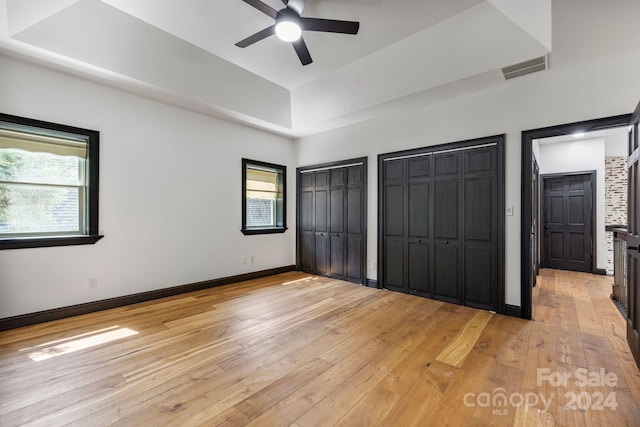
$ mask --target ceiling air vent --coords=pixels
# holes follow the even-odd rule
[[[529,74],[545,70],[548,68],[547,55],[540,57],[525,61],[517,64],[502,68],[502,73],[505,80],[508,80],[519,77]]]

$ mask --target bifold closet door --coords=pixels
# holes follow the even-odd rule
[[[315,268],[315,173],[308,173],[306,174],[300,174],[298,178],[298,201],[299,205],[297,223],[299,254],[299,268],[303,271],[312,272]]]
[[[302,271],[360,283],[364,283],[366,269],[364,265],[366,221],[365,206],[365,175],[366,169],[362,163],[342,167],[334,166],[323,169],[317,166],[310,171],[298,170],[298,265]]]
[[[346,176],[345,223],[346,255],[345,264],[345,271],[346,279],[350,281],[364,284],[366,280],[366,248],[365,244],[366,222],[366,197],[365,180],[366,168],[362,165],[347,167],[344,172]]]
[[[329,210],[330,204],[329,171],[315,172],[315,183],[314,194],[315,198],[314,215],[314,228],[315,244],[314,253],[315,265],[314,269],[317,274],[325,275],[329,275]]]
[[[406,192],[407,188],[406,177],[407,159],[389,160],[383,164],[384,170],[384,233],[383,243],[384,247],[383,267],[384,277],[384,284],[387,288],[406,292],[408,289],[406,284],[407,262],[407,238],[406,221],[407,199]]]
[[[475,145],[461,145],[434,147],[432,152],[416,150],[379,156],[380,184],[380,263],[382,267],[381,285],[385,288],[479,308],[499,311],[498,292],[503,277],[499,274],[500,252],[501,204],[505,204],[500,195],[501,181],[501,166],[499,162],[497,138]]]
[[[504,211],[498,207],[504,204],[500,194],[500,181],[498,157],[498,147],[493,146],[471,149],[463,152],[463,201],[462,232],[464,237],[463,248],[463,292],[465,305],[488,310],[499,311],[498,291],[500,280],[499,268],[500,262],[500,220]]]
[[[432,266],[433,240],[432,223],[433,212],[430,208],[433,204],[433,189],[431,160],[430,156],[416,158],[392,160],[384,163],[385,179],[384,185],[385,199],[385,233],[384,237],[385,253],[384,261],[385,285],[391,289],[431,296],[433,292],[433,277]]]
[[[462,251],[461,226],[462,203],[461,172],[461,152],[434,154],[434,194],[434,264],[436,265],[434,281],[434,294],[437,299],[455,303],[462,303],[461,286],[462,273],[461,268]]]
[[[346,194],[345,169],[336,169],[331,171],[330,202],[330,223],[329,227],[330,237],[330,276],[341,279],[345,277],[346,247],[346,226],[345,222],[346,212]]]

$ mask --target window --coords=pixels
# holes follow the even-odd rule
[[[252,234],[282,233],[286,231],[286,167],[278,165],[257,161],[242,159],[242,231],[245,235]]]
[[[99,132],[8,115],[0,114],[0,249],[9,249],[86,244],[93,244],[103,236],[98,236],[98,152]]]

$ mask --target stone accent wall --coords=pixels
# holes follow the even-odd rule
[[[605,157],[605,225],[626,224],[627,214],[627,166],[625,157]],[[613,275],[613,232],[605,232],[606,240],[606,258],[605,256],[607,274]]]

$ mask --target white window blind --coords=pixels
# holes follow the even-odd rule
[[[276,224],[276,203],[278,196],[278,172],[248,166],[246,170],[246,217],[247,227],[274,227]]]

